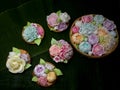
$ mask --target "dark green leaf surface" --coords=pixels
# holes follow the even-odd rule
[[[74,54],[71,60],[66,64],[60,63],[56,63],[50,58],[49,53],[48,51],[51,44],[51,39],[54,38],[57,40],[60,39],[64,39],[70,43],[69,34],[70,27],[75,19],[85,14],[94,13],[99,13],[104,15],[104,16],[114,20],[116,22],[118,22],[118,16],[115,11],[111,16],[111,12],[106,12],[111,6],[108,5],[108,8],[99,8],[102,6],[97,3],[103,4],[99,2],[96,3],[94,0],[83,2],[79,2],[76,0],[71,1],[69,0],[29,0],[29,1],[14,8],[6,10],[5,11],[0,13],[0,66],[0,88],[1,90],[10,89],[16,89],[20,88],[24,90],[29,90],[27,89],[34,90],[103,90],[103,89],[107,90],[106,88],[114,86],[114,88],[116,88],[114,84],[110,84],[114,81],[115,82],[117,82],[117,80],[110,79],[115,77],[111,75],[113,71],[117,74],[117,68],[120,64],[118,57],[119,57],[118,52],[119,46],[117,50],[110,55],[106,57],[99,59],[91,59],[84,56],[80,54],[74,50]],[[40,58],[42,58],[47,61],[52,62],[57,68],[61,69],[63,75],[58,77],[57,81],[56,82],[53,86],[46,88],[39,86],[34,82],[32,82],[32,73],[35,65],[39,63]],[[32,63],[32,66],[23,73],[21,74],[12,74],[7,70],[6,65],[6,60],[10,50],[11,52],[13,47],[24,49],[28,51],[31,56]],[[69,14],[70,14],[71,18],[70,25],[66,31],[59,33],[57,33],[50,31],[47,25],[46,20],[46,16],[50,14],[51,12],[55,12],[59,10],[60,10],[64,12],[65,11]],[[34,22],[42,25],[45,31],[45,36],[43,40],[41,42],[40,46],[27,44],[24,40],[23,40],[21,35],[23,27],[24,26],[26,25],[28,21],[30,22]],[[112,70],[112,65],[113,65],[117,66]],[[120,24],[119,24],[118,28],[119,30],[120,28]],[[110,59],[114,57],[114,61]],[[107,85],[108,81],[110,83],[107,87]],[[118,62],[117,64],[113,62]]]

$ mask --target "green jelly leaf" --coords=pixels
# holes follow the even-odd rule
[[[75,44],[75,47],[79,49],[79,45],[77,44]]]
[[[49,70],[47,69],[45,69],[45,73],[48,74],[49,72]]]
[[[56,12],[58,16],[62,13],[60,9],[59,11]]]
[[[57,20],[57,22],[61,22],[62,21],[59,17]]]
[[[40,64],[45,65],[47,63],[44,61],[45,60],[41,58],[40,60]]]
[[[27,26],[30,26],[32,24],[29,22],[27,22]]]
[[[51,45],[58,44],[58,41],[56,39],[52,38],[51,43]]]
[[[68,63],[68,60],[64,60],[64,63]]]
[[[33,76],[32,80],[33,82],[37,82],[38,80],[39,79],[35,76]]]
[[[26,26],[24,26],[24,30],[25,29],[32,24],[29,22],[28,21]]]
[[[24,26],[24,30],[25,29],[29,26]]]
[[[34,43],[35,43],[39,46],[41,42],[41,39],[39,38],[35,40]]]
[[[28,63],[25,65],[25,70],[31,67],[32,65]]]
[[[20,50],[17,48],[13,47],[12,50],[12,51],[16,53],[20,53]]]
[[[52,31],[56,30],[54,28],[50,28],[51,32]]]
[[[51,45],[57,44],[58,46],[58,41],[56,39],[52,38],[51,43]]]
[[[54,72],[55,72],[57,76],[63,75],[63,74],[60,69],[56,68],[55,67]]]

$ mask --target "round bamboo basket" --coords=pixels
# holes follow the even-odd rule
[[[115,44],[116,45],[112,46],[112,48],[101,56],[96,56],[92,54],[93,55],[90,55],[79,50],[79,48],[77,48],[75,43],[73,42],[72,37],[73,33],[72,32],[72,28],[75,24],[76,21],[80,21],[81,19],[81,17],[80,17],[76,19],[73,23],[70,29],[70,33],[69,34],[70,40],[74,48],[81,54],[90,58],[101,58],[107,56],[113,52],[113,50],[114,52],[117,47],[119,42],[119,36],[117,30],[117,29],[116,27],[114,31],[116,32],[115,42]],[[98,14],[90,14],[88,15],[93,15],[94,16]],[[103,17],[106,19],[108,18]],[[85,16],[85,15],[84,14],[84,16]]]

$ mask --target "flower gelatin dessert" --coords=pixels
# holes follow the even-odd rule
[[[108,55],[113,52],[116,48],[118,44],[118,38],[119,38],[116,26],[114,22],[113,21],[106,18],[102,15],[94,14],[88,14],[90,15],[85,15],[76,19],[72,25],[70,31],[70,39],[72,44],[77,51],[84,55],[89,57],[96,58],[102,57]]]
[[[69,60],[69,58],[70,60],[73,55],[73,49],[70,44],[66,41],[62,39],[57,41],[58,40],[56,40],[53,38],[52,37],[51,44],[51,45],[49,49],[50,56],[56,63],[60,62],[67,63]]]
[[[67,12],[62,13],[61,11],[57,11],[56,13],[54,12],[47,16],[47,24],[50,30],[56,32],[61,32],[67,29],[69,25],[70,16],[69,16]]]
[[[44,87],[48,87],[54,84],[58,76],[63,75],[60,69],[56,68],[52,63],[48,62],[44,61],[46,60],[41,59],[40,60],[39,64],[36,65],[33,71],[33,74],[32,81],[37,83],[39,85]]]
[[[45,33],[43,28],[40,24],[34,23],[32,23],[28,22],[26,26],[25,25],[22,32],[22,36],[24,40],[24,41],[30,44],[37,44],[39,46],[41,42],[44,37],[44,33]]]
[[[6,62],[6,66],[10,72],[15,74],[18,73],[22,73],[25,72],[23,71],[27,69],[31,66],[30,62],[31,62],[29,53],[26,51],[22,49],[20,49],[13,47],[12,51],[11,52],[10,51]]]

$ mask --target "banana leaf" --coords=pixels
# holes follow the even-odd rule
[[[74,49],[74,54],[72,58],[67,64],[60,63],[56,63],[50,58],[49,53],[48,51],[50,46],[50,42],[52,38],[58,39],[63,39],[69,42],[70,43],[69,35],[70,27],[75,19],[85,14],[92,13],[98,13],[100,12],[113,19],[117,22],[118,18],[116,17],[118,16],[114,10],[113,9],[114,14],[109,16],[110,12],[103,12],[108,10],[111,5],[108,5],[108,8],[104,8],[99,5],[100,4],[98,3],[103,4],[103,2],[100,3],[100,1],[96,2],[92,0],[85,1],[73,0],[31,0],[27,1],[26,2],[15,5],[11,8],[4,11],[0,13],[0,66],[0,90],[4,89],[5,90],[9,89],[16,90],[20,88],[24,90],[29,90],[27,89],[34,90],[84,90],[102,90],[109,87],[110,89],[113,85],[115,89],[115,85],[110,83],[111,81],[117,82],[117,78],[115,78],[115,80],[109,78],[114,78],[114,76],[108,74],[112,74],[113,70],[112,69],[111,71],[113,63],[116,67],[113,69],[115,69],[114,73],[118,74],[116,68],[120,65],[120,61],[116,64],[114,62],[118,60],[119,55],[117,53],[119,48],[114,52],[110,55],[106,57],[98,59],[94,59],[88,58],[82,55],[75,50]],[[32,77],[32,73],[35,65],[39,63],[40,58],[46,59],[45,60],[53,63],[56,67],[60,68],[63,73],[63,76],[58,77],[58,79],[54,85],[50,87],[45,88],[37,85],[37,84],[31,81]],[[12,74],[8,71],[6,67],[6,63],[7,57],[12,48],[13,47],[21,48],[27,50],[30,54],[32,62],[32,67],[31,67],[27,70],[21,74]],[[45,31],[45,36],[40,46],[27,44],[22,38],[21,33],[24,25],[25,26],[29,20],[29,22],[34,22],[42,25]],[[67,30],[60,33],[52,32],[48,28],[46,20],[46,16],[50,14],[51,12],[55,12],[59,10],[64,11],[66,11],[71,17],[70,24]],[[114,57],[114,61],[110,59]],[[110,85],[105,84],[109,82],[109,84]]]

